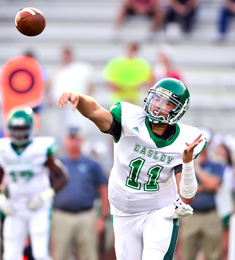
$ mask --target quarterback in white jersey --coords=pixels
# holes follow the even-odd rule
[[[193,201],[197,188],[197,183],[195,175],[193,161],[206,145],[206,140],[197,128],[178,123],[189,107],[190,96],[187,87],[180,81],[169,77],[158,82],[150,89],[144,101],[143,108],[124,102],[118,102],[112,107],[110,112],[101,107],[93,98],[77,93],[64,93],[58,101],[58,105],[62,107],[66,105],[69,100],[72,104],[74,110],[76,109],[87,118],[94,122],[101,131],[112,135],[114,140],[114,163],[109,180],[109,198],[115,237],[115,249],[117,260],[169,260],[173,258],[178,235],[178,218],[192,214],[192,209],[188,204]]]
[[[7,180],[7,187],[9,194],[9,198],[6,197],[4,193],[0,193],[0,208],[6,216],[3,227],[3,246],[4,250],[3,257],[4,260],[21,260],[27,236],[29,236],[31,241],[33,255],[36,260],[50,260],[49,249],[50,217],[50,212],[52,204],[52,199],[55,193],[67,183],[67,175],[61,164],[57,162],[53,156],[56,149],[54,137],[36,137],[32,138],[33,124],[33,112],[31,108],[26,108],[18,109],[11,111],[7,122],[7,126],[9,133],[9,138],[0,138],[0,181],[2,182],[4,175]],[[55,181],[51,187],[49,179],[49,172],[55,176]]]

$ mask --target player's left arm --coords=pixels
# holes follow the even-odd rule
[[[182,172],[181,172],[177,174],[176,177],[177,187],[179,195],[181,199],[184,203],[189,204],[194,200],[194,195],[193,197],[188,199],[183,197],[180,192],[180,184],[182,176]]]
[[[5,188],[3,184],[2,184],[4,176],[4,170],[0,165],[0,210],[6,215],[4,216],[13,215],[15,214],[15,210],[11,204],[11,203],[5,194]]]
[[[44,203],[45,201],[53,199],[54,196],[57,191],[64,187],[68,180],[68,176],[65,169],[62,164],[58,159],[54,158],[53,154],[49,154],[45,166],[49,169],[51,174],[55,177],[52,186],[48,188],[39,194],[32,196],[29,200],[27,206],[30,210],[36,210],[41,207]]]
[[[186,141],[186,146],[187,146],[184,150],[182,158],[183,162],[182,172],[177,174],[176,178],[178,189],[179,194],[183,202],[187,204],[191,203],[194,199],[197,189],[198,186],[194,169],[194,161],[193,163],[194,150],[197,145],[203,141],[202,137],[202,133],[191,143],[187,143]]]
[[[66,170],[62,163],[57,158],[56,159],[52,153],[51,155],[49,155],[47,160],[45,164],[47,166],[54,178],[54,180],[51,188],[56,192],[58,191],[66,185],[68,181],[68,175]]]
[[[3,179],[4,175],[4,171],[2,167],[0,165],[0,184],[2,184]],[[0,192],[2,192],[1,189]]]

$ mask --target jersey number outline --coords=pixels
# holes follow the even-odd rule
[[[141,186],[141,184],[138,180],[141,170],[145,162],[145,159],[139,157],[132,160],[131,161],[129,165],[130,169],[130,172],[128,178],[127,176],[126,185],[127,186],[134,189],[140,190]],[[156,165],[148,169],[147,175],[149,176],[148,179],[147,183],[144,184],[144,190],[147,191],[155,191],[159,190],[159,185],[157,181],[159,179],[160,175],[161,172],[164,167],[160,165]]]
[[[17,180],[19,176],[21,178],[26,178],[24,179],[28,182],[34,175],[33,171],[32,170],[29,170],[25,171],[20,171],[18,175],[16,172],[12,171],[10,173],[11,178],[12,176],[12,181],[13,183],[17,183],[19,181]]]

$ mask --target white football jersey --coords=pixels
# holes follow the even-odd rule
[[[45,162],[47,161],[48,155],[55,152],[56,145],[55,144],[55,139],[51,137],[35,137],[29,145],[19,154],[13,147],[9,138],[0,138],[0,166],[2,167],[7,178],[10,198],[14,203],[26,203],[31,196],[39,194],[50,186],[49,177],[49,172],[47,167],[45,167]]]
[[[171,204],[177,197],[177,188],[174,171],[175,166],[182,164],[182,156],[183,152],[186,147],[186,142],[191,143],[201,133],[197,128],[182,124],[177,124],[175,134],[168,140],[164,140],[157,137],[151,131],[148,119],[144,113],[141,107],[124,102],[120,102],[113,106],[111,111],[115,118],[119,118],[122,126],[122,131],[120,139],[114,143],[114,163],[109,180],[109,200],[111,204],[111,214],[118,214],[126,213],[134,214],[159,209]],[[204,137],[203,140],[194,150],[194,158],[199,154],[206,144],[206,140]]]

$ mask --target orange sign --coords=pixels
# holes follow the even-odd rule
[[[6,62],[2,68],[0,74],[0,78],[1,96],[3,119],[5,123],[8,112],[14,107],[21,106],[26,106],[35,107],[40,105],[43,96],[44,82],[43,70],[40,64],[34,59],[30,57],[24,56],[20,56],[11,59]]]

